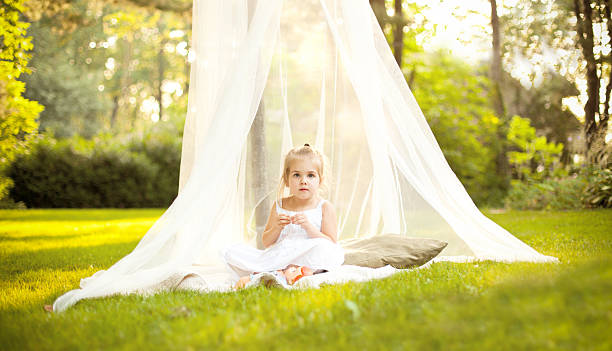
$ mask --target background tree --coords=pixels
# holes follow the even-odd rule
[[[428,14],[430,3],[421,7],[407,0],[369,0],[396,59],[455,173],[478,203],[495,202],[503,196],[504,189],[498,161],[503,154],[507,124],[503,118],[515,115],[528,118],[538,138],[544,136],[550,141],[564,144],[561,160],[570,165],[580,145],[586,145],[578,130],[580,123],[574,115],[577,109],[567,109],[568,101],[587,101],[586,62],[578,38],[573,0],[516,0],[514,6],[504,6],[504,2],[490,0],[491,10],[481,15],[491,18],[491,24],[482,24],[485,40],[493,44],[492,58],[481,61],[454,56],[446,49],[437,51],[428,43],[446,29],[444,25],[437,27]],[[189,78],[189,47],[191,20],[191,0],[176,1],[154,0],[145,4],[142,0],[103,0],[92,2],[84,0],[28,0],[32,8],[24,12],[25,21],[32,22],[29,32],[34,36],[33,73],[22,78],[29,88],[24,94],[27,98],[42,101],[47,109],[40,115],[42,132],[53,131],[58,139],[75,135],[74,146],[80,149],[81,135],[96,143],[107,138],[110,148],[125,149],[128,142],[133,153],[143,154],[161,169],[171,169],[176,161],[158,156],[171,154],[180,143],[186,107]],[[605,3],[599,2],[593,8],[593,52],[600,81],[600,114],[595,117],[596,125],[603,125],[609,93],[610,55]],[[267,127],[259,122],[265,111],[262,103],[253,124],[249,141],[252,150],[260,150],[248,156],[253,176],[248,181],[265,184],[265,140],[256,138]],[[312,101],[296,96],[288,97],[303,109],[312,108]],[[455,16],[466,16],[464,12],[452,10]],[[165,176],[164,185],[176,180]],[[269,206],[262,204],[265,213]]]
[[[476,203],[500,204],[507,187],[510,170],[507,166],[505,178],[498,177],[498,168],[496,163],[505,137],[499,137],[502,120],[496,116],[491,99],[493,87],[483,66],[477,63],[473,66],[443,51],[425,53],[418,37],[424,34],[427,19],[422,16],[417,16],[424,8],[404,1],[370,1],[396,58],[405,74],[406,79],[439,143],[447,160]],[[402,13],[395,10],[402,3]],[[402,41],[401,50],[397,42],[401,36]]]
[[[525,181],[542,180],[555,175],[554,173],[560,169],[557,165],[560,161],[563,145],[560,143],[548,142],[545,136],[536,136],[536,130],[530,124],[530,120],[517,116],[513,116],[510,122],[508,133],[508,140],[515,150],[509,151],[509,160],[516,179]]]
[[[59,9],[43,7],[40,13],[31,13],[32,18],[39,18],[33,25],[37,50],[32,61],[37,70],[27,81],[36,88],[28,93],[30,97],[40,99],[48,109],[41,116],[41,129],[53,130],[58,138],[77,134],[90,137],[104,130],[112,130],[116,133],[128,132],[134,130],[142,131],[153,122],[177,118],[181,106],[186,105],[186,87],[189,71],[187,57],[188,52],[189,16],[169,12],[161,21],[162,12],[154,8],[144,10],[128,1],[120,8],[105,2],[92,2],[77,0]]]
[[[441,51],[427,54],[414,79],[413,92],[449,164],[472,198],[478,204],[500,204],[505,192],[502,180],[496,174],[496,159],[502,144],[498,137],[498,129],[501,123],[490,106],[489,101],[490,83],[487,66],[484,65],[476,69],[452,56]]]
[[[550,94],[558,97],[562,90],[565,95],[560,100],[570,100],[584,105],[584,114],[573,111],[582,120],[582,135],[568,135],[573,133],[566,133],[565,143],[573,144],[571,152],[579,152],[587,154],[591,158],[605,148],[605,138],[608,133],[609,99],[606,93],[612,87],[610,83],[611,59],[610,26],[612,22],[608,19],[610,7],[609,1],[582,1],[567,0],[555,1],[549,0],[537,1],[519,0],[515,6],[504,8],[505,15],[501,18],[506,27],[503,44],[504,62],[509,72],[528,90],[551,80],[565,80],[569,85],[573,85],[575,89],[556,89]],[[548,128],[555,129],[567,119],[563,116]],[[540,129],[535,119],[539,116],[529,116],[540,133]],[[548,104],[556,105],[559,99],[549,99]],[[565,104],[557,105],[559,111],[567,110]],[[578,137],[582,146],[575,143]],[[577,96],[579,91],[583,91],[584,95]],[[556,86],[568,86],[564,82]],[[541,92],[543,97],[548,94]]]
[[[507,149],[506,138],[508,130],[508,121],[503,97],[502,88],[504,86],[502,61],[501,34],[502,30],[497,11],[497,4],[496,0],[489,0],[491,7],[492,48],[490,75],[492,89],[491,94],[492,104],[496,115],[499,119],[501,123],[498,132],[501,147],[496,158],[496,172],[501,181],[503,188],[507,189],[509,185],[510,175],[510,168],[507,155]]]
[[[490,74],[493,94],[492,95],[493,105],[496,115],[500,118],[505,119],[505,109],[503,97],[501,89],[503,85],[503,72],[501,56],[502,55],[501,48],[501,34],[500,21],[497,12],[497,4],[496,0],[489,0],[491,7],[491,17],[492,39],[492,54]]]
[[[30,24],[22,20],[21,15],[25,8],[22,0],[7,0],[0,3],[0,30],[2,40],[0,44],[0,201],[5,198],[12,183],[11,179],[7,178],[4,174],[5,167],[14,159],[16,149],[26,144],[28,134],[35,132],[38,126],[37,117],[44,108],[38,103],[23,97],[26,85],[17,79],[24,73],[32,72],[28,67],[28,60],[32,57],[27,52],[32,49],[31,37],[26,36]]]
[[[519,81],[506,74],[506,85],[503,89],[507,108],[507,114],[513,116],[517,115],[529,118],[538,135],[546,137],[550,141],[565,144],[562,151],[561,162],[566,166],[573,162],[572,155],[583,152],[584,148],[581,142],[581,124],[573,113],[563,106],[563,98],[578,96],[579,92],[575,85],[553,70],[544,73],[545,79],[537,86],[527,88]]]
[[[402,61],[404,50],[403,51],[404,43],[404,28],[406,24],[405,19],[403,15],[402,0],[394,0],[393,33],[393,48],[394,56],[399,67],[402,68]]]
[[[610,14],[610,0],[572,0],[576,18],[576,31],[578,35],[578,44],[582,52],[583,57],[586,62],[586,74],[588,99],[584,106],[585,116],[585,122],[584,126],[587,152],[588,158],[593,160],[605,146],[605,137],[608,132],[609,111],[610,103],[610,93],[612,89],[612,58],[609,49],[606,55],[601,49],[605,37],[609,48],[612,35],[612,20]],[[600,100],[600,86],[605,86],[605,99],[602,104]],[[599,33],[595,35],[594,28],[598,28]],[[607,76],[607,84],[603,83]]]
[[[387,16],[385,0],[369,0],[370,4],[377,19],[381,28],[385,29],[385,25],[388,21],[388,16]]]
[[[46,107],[40,116],[40,130],[52,131],[57,137],[66,137],[78,134],[92,137],[100,128],[100,118],[108,109],[109,103],[101,98],[98,86],[103,79],[103,71],[98,67],[103,66],[105,59],[101,52],[91,49],[90,43],[100,42],[104,38],[101,24],[96,21],[97,12],[101,9],[91,7],[83,1],[79,1],[52,16],[42,13],[37,15],[38,20],[32,23],[31,30],[34,42],[33,57],[30,64],[36,68],[31,75],[24,78],[24,82],[30,87],[26,93],[27,97],[41,102]]]
[[[136,5],[142,9],[155,9],[166,12],[190,16],[193,3],[193,0],[103,0],[98,3],[105,5],[111,5],[117,7],[128,5]],[[45,13],[48,15],[58,14],[70,7],[74,0],[56,0],[52,1],[44,0],[29,0],[28,2],[29,12],[28,10],[29,15],[33,15],[34,20],[39,19],[35,17]]]

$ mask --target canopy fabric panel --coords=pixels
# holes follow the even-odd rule
[[[62,311],[83,298],[133,293],[145,294],[174,287],[185,275],[196,274],[205,282],[207,290],[228,290],[234,278],[218,254],[227,245],[244,242],[257,246],[258,211],[267,213],[277,196],[282,158],[291,146],[310,142],[327,155],[332,170],[324,196],[334,204],[339,218],[340,239],[391,233],[440,239],[450,243],[437,260],[463,261],[475,259],[542,262],[557,261],[554,257],[542,255],[487,218],[479,211],[446,161],[394,58],[367,0],[195,0],[193,9],[191,74],[182,153],[179,193],[173,203],[148,231],[133,251],[109,268],[81,281],[80,289],[70,291],[56,300],[53,310]],[[263,159],[265,167],[252,166]]]

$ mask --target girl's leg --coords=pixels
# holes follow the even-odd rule
[[[235,288],[236,290],[244,288],[251,280],[251,275],[247,275],[249,276],[244,276],[239,279],[235,286]]]

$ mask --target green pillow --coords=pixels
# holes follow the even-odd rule
[[[400,269],[423,265],[436,256],[449,244],[435,239],[407,237],[396,234],[383,234],[368,238],[344,240],[339,243],[345,249],[345,265],[354,265],[366,267],[377,268],[387,265]]]

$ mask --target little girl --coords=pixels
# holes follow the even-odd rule
[[[271,272],[282,271],[293,266],[304,266],[316,273],[339,267],[344,261],[344,251],[337,243],[337,219],[333,205],[320,197],[319,190],[326,180],[324,156],[308,144],[289,151],[285,158],[277,199],[271,209],[267,224],[262,236],[262,241],[266,249],[262,250],[243,244],[239,244],[226,249],[223,254],[226,263],[246,282],[249,275],[258,272]],[[282,198],[285,187],[289,188],[289,197]]]

